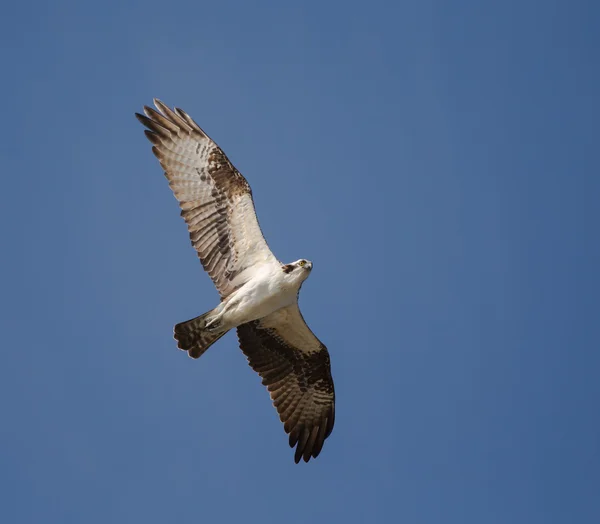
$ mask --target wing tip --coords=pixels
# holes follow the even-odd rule
[[[184,131],[191,132],[196,131],[203,138],[211,140],[210,138],[190,116],[181,108],[175,107],[171,109],[163,101],[154,96],[153,103],[156,109],[146,105],[143,106],[145,116],[135,112],[135,115],[140,122],[147,127],[154,130],[153,126],[157,125],[161,128],[171,132],[177,130],[171,127],[179,128],[183,127]]]
[[[137,120],[144,125],[146,125],[146,121],[149,119],[146,116],[141,114],[137,112],[134,113],[134,114]]]
[[[294,455],[294,461],[297,465],[302,459],[306,464],[313,458],[317,458],[321,452],[325,441],[331,432],[332,426],[330,422],[331,416],[325,416],[318,423],[311,427],[297,427],[289,432],[289,444],[291,448],[296,447]]]

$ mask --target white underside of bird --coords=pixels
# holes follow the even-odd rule
[[[299,290],[302,283],[308,276],[312,268],[312,263],[302,259],[289,265],[299,269],[288,273],[283,271],[281,265],[268,262],[254,266],[245,271],[245,276],[250,279],[230,295],[205,318],[205,324],[204,328],[210,331],[226,331],[251,321],[263,318],[280,309],[296,303]]]

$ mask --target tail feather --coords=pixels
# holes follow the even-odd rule
[[[209,317],[212,311],[206,313],[195,318],[175,325],[174,330],[174,337],[177,341],[180,349],[187,351],[189,356],[196,359],[200,357],[209,347],[227,333],[227,330],[223,331],[215,330],[205,330],[206,318]]]

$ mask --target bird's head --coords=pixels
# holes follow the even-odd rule
[[[305,280],[309,276],[313,266],[312,262],[308,260],[304,259],[300,259],[296,261],[282,266],[283,271],[287,274],[301,282]]]

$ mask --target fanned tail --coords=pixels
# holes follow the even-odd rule
[[[206,330],[206,320],[213,312],[212,310],[195,318],[175,325],[174,330],[174,337],[177,341],[180,349],[187,351],[189,356],[195,359],[199,358],[209,347],[226,334],[228,330],[222,331],[216,329]]]

